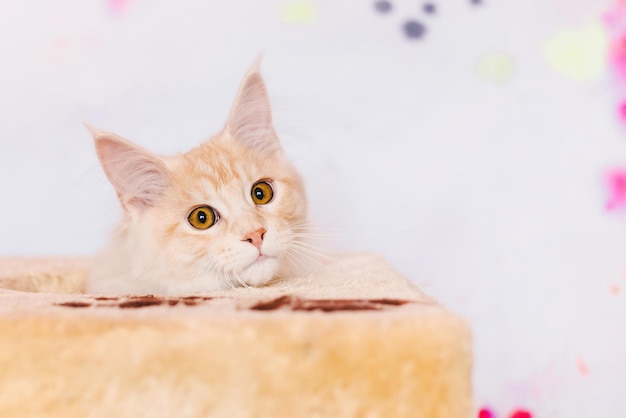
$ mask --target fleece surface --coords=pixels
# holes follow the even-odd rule
[[[472,415],[471,390],[471,335],[466,323],[423,293],[379,256],[364,254],[338,257],[310,278],[253,289],[242,289],[183,297],[163,297],[147,295],[107,296],[62,293],[81,291],[90,261],[74,259],[0,259],[0,318],[0,416],[15,417],[365,417],[464,418]]]

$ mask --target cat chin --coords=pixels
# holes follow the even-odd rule
[[[257,259],[242,269],[238,274],[241,281],[247,285],[254,286],[259,286],[270,282],[277,274],[279,270],[280,264],[277,257],[264,256],[263,258]]]

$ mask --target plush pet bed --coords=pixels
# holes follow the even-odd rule
[[[460,418],[472,415],[471,390],[471,335],[467,324],[421,291],[378,256],[363,254],[337,257],[309,278],[257,288],[182,297],[163,297],[147,295],[103,296],[81,294],[89,266],[88,259],[59,259],[0,258],[0,372],[0,417],[333,417],[365,417]]]

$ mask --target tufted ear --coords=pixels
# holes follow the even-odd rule
[[[104,171],[109,180],[116,190],[121,203],[125,210],[134,209],[142,209],[152,206],[162,193],[169,183],[169,174],[164,162],[160,157],[141,147],[115,134],[100,130],[86,125],[94,137],[97,154]]]
[[[273,152],[281,149],[278,139],[274,130],[269,100],[265,84],[259,70],[260,56],[247,72],[240,86],[229,116],[226,128],[232,138],[241,142],[252,149]]]

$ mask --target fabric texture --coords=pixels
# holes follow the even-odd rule
[[[470,330],[466,322],[439,305],[377,255],[357,254],[336,257],[317,273],[305,279],[277,283],[261,288],[247,288],[183,297],[162,297],[155,295],[102,296],[81,294],[89,266],[89,259],[0,259],[0,371],[0,416],[59,417],[365,417],[459,418],[472,416],[471,386],[472,346]]]

